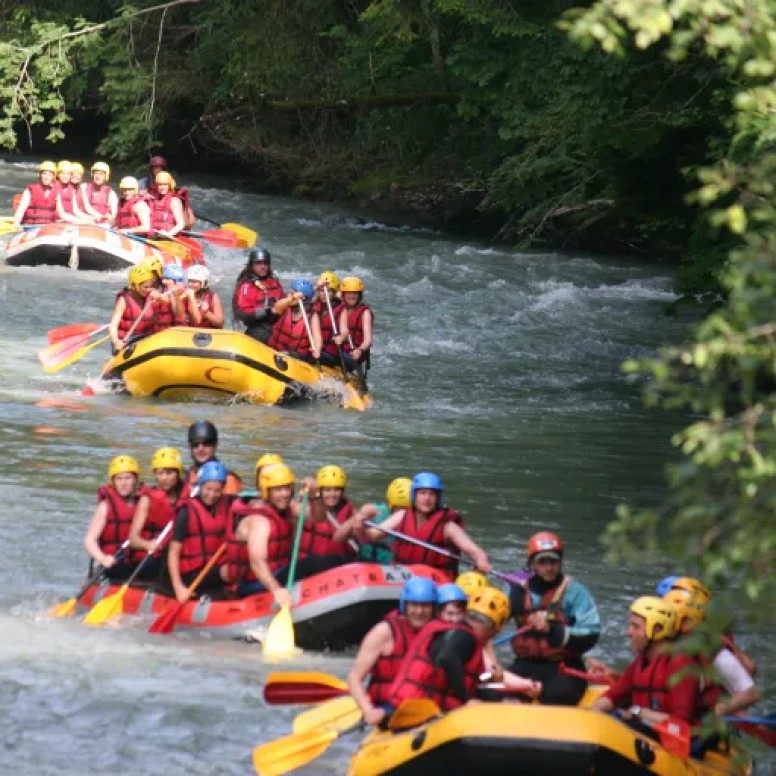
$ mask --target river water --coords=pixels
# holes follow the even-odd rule
[[[78,391],[99,372],[105,352],[97,350],[59,374],[45,375],[34,358],[49,328],[78,321],[108,321],[122,275],[0,266],[0,413],[4,464],[0,473],[0,634],[0,772],[34,774],[245,774],[251,772],[251,748],[288,732],[295,709],[267,708],[261,700],[262,677],[269,671],[255,645],[146,635],[143,623],[125,621],[115,628],[90,630],[75,620],[51,620],[44,613],[79,589],[86,563],[81,543],[109,458],[123,451],[137,456],[146,472],[154,449],[167,445],[184,446],[188,423],[205,417],[215,421],[221,434],[220,457],[249,481],[255,459],[265,451],[280,451],[300,476],[332,462],[349,472],[349,494],[357,502],[380,499],[389,480],[429,468],[443,477],[448,502],[463,512],[471,531],[501,570],[518,570],[526,537],[543,528],[559,531],[567,545],[567,570],[591,587],[605,624],[597,656],[623,663],[628,657],[623,634],[627,604],[672,568],[605,567],[598,538],[618,503],[651,504],[663,495],[662,468],[673,454],[667,441],[682,419],[644,410],[636,389],[620,374],[619,363],[679,337],[678,324],[662,312],[672,297],[670,276],[660,266],[595,256],[515,252],[437,233],[371,221],[334,206],[230,192],[211,182],[191,187],[196,209],[214,220],[240,222],[259,230],[283,282],[329,270],[361,276],[377,322],[371,383],[377,406],[363,415],[318,403],[283,409],[243,405],[172,404],[105,395],[83,398]],[[227,299],[246,253],[208,246],[205,253],[222,297]],[[776,651],[771,639],[741,624],[741,641],[760,659],[765,686]],[[0,201],[6,203],[34,174],[32,165],[0,165]],[[351,735],[306,769],[306,773],[341,773],[355,742]],[[293,665],[345,675],[348,656],[305,654]]]

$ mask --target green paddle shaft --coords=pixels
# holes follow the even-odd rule
[[[303,525],[306,515],[308,504],[308,491],[305,490],[296,527],[294,543],[286,583],[286,589],[290,590],[293,585],[295,576],[297,562],[301,540]]]

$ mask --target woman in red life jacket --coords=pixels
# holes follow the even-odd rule
[[[72,162],[67,161],[60,161],[57,165],[57,183],[55,187],[57,191],[57,216],[59,221],[76,224],[91,223],[91,219],[80,209],[78,202],[78,187],[71,181],[73,168]]]
[[[223,494],[228,472],[218,461],[210,461],[201,467],[197,480],[197,491],[195,496],[189,496],[177,512],[168,554],[168,569],[175,596],[179,603],[186,603],[191,596],[189,586],[226,540],[230,509],[233,497]],[[207,594],[215,598],[223,597],[224,590],[218,563],[208,573],[199,585],[198,592]]]
[[[119,184],[120,196],[120,201],[116,218],[115,226],[118,231],[124,234],[132,234],[143,237],[147,237],[151,229],[151,213],[146,196],[138,196],[138,183],[135,178],[128,176],[121,179]]]
[[[150,296],[156,282],[154,274],[151,269],[141,264],[131,268],[129,272],[128,287],[117,293],[114,309],[109,326],[109,334],[116,353],[132,342],[154,333],[157,329],[156,316],[158,305]]]
[[[139,468],[136,459],[126,455],[121,455],[114,458],[109,464],[108,471],[109,484],[102,486],[98,492],[98,504],[84,538],[84,547],[93,561],[104,567],[106,576],[112,580],[123,580],[129,577],[136,566],[137,561],[129,547],[122,549],[122,545],[129,539],[129,532],[138,502]]]
[[[167,171],[157,173],[155,180],[155,190],[151,195],[150,205],[151,209],[151,229],[154,234],[166,238],[172,238],[185,228],[183,208],[180,198],[173,192],[174,179]]]
[[[357,364],[364,364],[365,368],[369,368],[370,360],[369,356],[373,341],[373,325],[374,317],[370,308],[363,302],[364,286],[363,282],[357,277],[347,277],[342,280],[340,287],[340,292],[343,304],[339,316],[339,336],[335,337],[335,341],[342,346],[346,356],[346,365],[349,370],[355,370]]]
[[[43,224],[52,223],[57,220],[57,191],[55,186],[56,164],[50,161],[43,161],[38,168],[39,181],[26,187],[14,213],[13,222],[15,229],[20,229],[22,224]]]
[[[187,278],[188,288],[181,298],[179,307],[176,313],[176,325],[194,326],[195,327],[220,329],[224,328],[224,313],[222,303],[217,293],[209,288],[210,274],[208,268],[202,265],[194,265],[188,269]]]
[[[175,520],[177,509],[182,505],[183,475],[183,462],[181,452],[175,448],[165,447],[157,450],[152,457],[151,464],[156,482],[156,487],[142,489],[129,533],[130,546],[144,555],[155,548],[154,541],[169,523]],[[154,557],[147,562],[138,576],[145,580],[155,580],[166,570],[166,549],[168,542],[165,542]]]
[[[260,473],[258,478],[261,504],[234,505],[230,519],[231,523],[227,536],[227,563],[222,575],[241,597],[269,590],[279,606],[291,606],[291,595],[283,586],[287,574],[293,547],[293,527],[297,518],[297,510],[292,502],[295,482],[295,476],[289,467],[282,463],[265,463],[259,467]]]
[[[316,284],[316,294],[314,309],[319,316],[321,335],[321,363],[328,366],[341,366],[343,360],[340,356],[341,348],[334,339],[335,331],[339,332],[338,320],[342,307],[342,302],[338,295],[340,286],[340,279],[334,272],[326,271],[320,275]]]
[[[334,537],[335,532],[343,523],[351,518],[354,512],[353,504],[344,496],[347,483],[347,475],[341,467],[329,465],[323,467],[317,472],[315,480],[315,489],[309,501],[310,508],[303,525],[299,554],[300,559],[310,558],[310,565],[314,558],[319,567],[319,572],[353,561],[359,545],[351,540],[337,541]]]
[[[79,189],[79,205],[85,214],[91,217],[95,224],[106,226],[113,224],[117,217],[119,202],[116,194],[108,183],[110,172],[110,166],[104,162],[95,162],[91,168],[92,181],[81,185]]]
[[[411,577],[404,585],[401,596],[399,609],[393,611],[371,629],[364,637],[347,678],[348,687],[351,695],[363,713],[364,720],[367,724],[376,725],[384,718],[388,701],[388,693],[401,663],[415,637],[433,618],[437,601],[437,588],[429,578]],[[367,688],[364,684],[368,676],[370,681]]]
[[[487,573],[492,569],[484,550],[475,543],[465,530],[460,514],[442,503],[443,491],[441,479],[435,474],[422,471],[413,478],[410,494],[411,506],[392,515],[380,525],[386,528],[443,548],[452,548],[470,556],[480,571]],[[453,579],[457,574],[457,563],[447,557],[409,542],[396,539],[394,543],[394,562],[403,564],[424,563],[446,572]],[[353,531],[360,542],[374,542],[384,535],[378,528],[365,528],[361,525]]]
[[[315,291],[311,283],[303,279],[296,279],[291,284],[291,293],[285,298],[278,301],[272,308],[273,313],[280,316],[273,326],[271,334],[267,343],[270,348],[308,362],[316,362],[320,359],[321,343],[320,321],[313,308],[313,302]]]
[[[406,700],[427,698],[435,702],[443,712],[459,707],[474,698],[486,666],[482,647],[491,640],[509,618],[509,603],[505,594],[494,588],[485,588],[468,603],[465,622],[455,623],[432,620],[418,633],[401,663],[388,693],[388,704],[395,710]],[[525,682],[526,689],[531,688],[533,683]]]
[[[234,318],[246,326],[246,334],[259,341],[266,344],[272,332],[273,325],[279,316],[273,312],[274,305],[286,295],[282,286],[272,272],[271,265],[271,256],[268,250],[264,248],[250,250],[247,264],[240,273],[237,278],[232,299],[232,310]]]
[[[207,463],[213,461],[218,461],[217,452],[219,439],[217,429],[212,422],[205,420],[193,422],[189,427],[187,437],[193,464],[188,470],[185,477],[185,488],[190,489],[195,487],[200,469]],[[227,471],[227,478],[224,493],[228,495],[236,495],[243,491],[241,478],[235,471]]]
[[[628,721],[633,720],[637,729],[640,725],[653,726],[673,716],[690,724],[697,724],[696,704],[699,691],[698,677],[692,672],[693,662],[691,657],[671,652],[670,641],[676,634],[677,620],[675,606],[656,596],[643,596],[631,604],[626,632],[630,648],[636,657],[616,682],[595,701],[592,708],[598,711],[609,712],[616,708],[629,708],[622,717]]]

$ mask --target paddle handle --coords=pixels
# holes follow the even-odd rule
[[[286,589],[290,590],[293,585],[295,576],[297,562],[303,527],[303,523],[307,512],[309,495],[306,489],[303,494],[302,501],[296,527],[294,543],[286,583]]]
[[[560,673],[575,678],[581,679],[591,683],[611,686],[616,681],[612,678],[597,674],[594,674],[569,667],[563,663],[560,663],[559,668]]]
[[[129,587],[136,578],[144,566],[156,551],[173,528],[174,520],[171,520],[159,534],[154,541],[153,547],[140,562],[135,570],[126,582],[125,587]]]
[[[299,300],[299,306],[304,322],[305,327],[308,337],[311,349],[311,351],[314,351],[316,346],[314,340],[310,322],[303,300]]]
[[[90,587],[100,579],[106,570],[106,567],[100,566],[96,572],[89,577],[79,592],[76,596],[76,599],[80,599],[89,589]],[[122,544],[114,555],[114,559],[118,560],[122,557],[129,546],[129,540],[127,539]]]
[[[474,568],[478,566],[474,561],[427,542],[384,527],[371,521],[365,521],[363,524],[370,528],[376,529],[398,540],[403,541],[417,545]],[[509,581],[509,575],[492,569],[489,574],[505,581]]]

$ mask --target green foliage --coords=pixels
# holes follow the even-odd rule
[[[697,0],[601,0],[589,9],[567,16],[571,36],[588,45],[596,41],[606,50],[623,54],[630,40],[643,49],[668,36],[663,44],[668,58],[678,63],[702,54],[707,68],[735,87],[730,99],[729,140],[717,163],[697,170],[698,187],[691,198],[704,210],[709,230],[726,230],[731,235],[729,256],[722,277],[724,304],[697,327],[688,346],[664,350],[658,358],[625,364],[629,372],[649,377],[645,394],[651,404],[692,411],[698,419],[673,438],[683,458],[669,470],[672,497],[658,510],[634,512],[624,507],[606,535],[615,556],[645,544],[649,547],[672,545],[697,564],[711,583],[738,582],[752,602],[774,595],[773,569],[776,558],[776,319],[776,208],[773,201],[776,188],[776,115],[773,109],[776,104],[776,18],[773,4],[757,2],[745,5],[724,0],[711,4]]]

